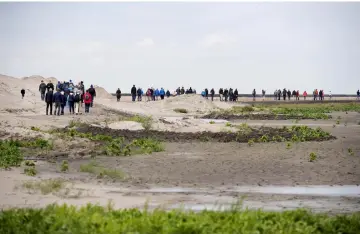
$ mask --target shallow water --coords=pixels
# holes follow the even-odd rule
[[[281,186],[253,186],[235,187],[231,189],[221,189],[221,191],[229,192],[242,193],[255,193],[272,194],[295,195],[300,195],[323,196],[339,196],[356,197],[360,197],[360,187],[355,185],[333,186],[325,186],[299,186],[295,187]],[[175,188],[153,188],[145,190],[140,190],[140,192],[157,193],[199,193],[206,192],[206,189],[202,189],[182,188],[177,187]],[[211,191],[216,192],[216,189]]]

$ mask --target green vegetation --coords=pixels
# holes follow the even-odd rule
[[[125,139],[123,137],[119,137],[109,142],[105,147],[105,154],[111,156],[129,156],[135,154],[150,154],[154,152],[159,152],[164,151],[164,147],[161,142],[151,139],[152,138],[136,139],[129,143],[125,143]]]
[[[152,117],[136,115],[135,116],[127,117],[123,117],[123,116],[119,118],[119,121],[132,121],[136,122],[141,123],[142,127],[147,131],[151,129],[152,127],[153,120]]]
[[[74,206],[53,204],[41,209],[24,208],[20,209],[9,209],[1,211],[0,220],[0,233],[70,233],[83,234],[88,233],[107,234],[130,233],[152,233],[173,234],[177,233],[210,234],[230,234],[237,233],[250,234],[254,233],[275,234],[306,234],[310,233],[319,234],[337,234],[341,233],[354,234],[360,233],[360,214],[331,216],[324,214],[315,214],[303,209],[280,212],[268,212],[260,210],[242,210],[234,208],[228,211],[207,211],[195,212],[179,210],[166,211],[159,209],[151,212],[146,209],[142,211],[135,209],[114,210],[111,205],[104,207],[89,204],[78,209]]]
[[[353,156],[354,154],[353,150],[350,148],[348,148],[348,152],[350,156]]]
[[[41,129],[37,127],[33,126],[31,128],[32,131],[39,131],[37,132],[41,131]]]
[[[35,163],[34,162],[30,160],[26,160],[24,163],[25,167],[26,166],[34,167],[35,165]]]
[[[175,107],[174,112],[180,113],[184,113],[184,114],[188,113],[188,110],[183,108],[176,108]]]
[[[73,119],[75,120],[70,120],[68,124],[68,127],[71,128],[75,127],[79,127],[85,124],[86,123],[83,123],[79,120],[77,120]]]
[[[317,160],[317,155],[313,152],[311,152],[309,156],[309,161],[311,162],[315,162],[313,161]]]
[[[69,169],[68,161],[67,160],[63,160],[61,166],[60,170],[62,171],[60,172],[67,172]]]
[[[215,124],[215,121],[210,121],[209,124]]]
[[[35,176],[37,173],[37,171],[35,167],[34,166],[32,167],[28,167],[24,168],[24,173],[29,176]]]
[[[270,114],[275,115],[275,119],[280,115],[285,115],[289,119],[299,119],[303,118],[308,119],[328,119],[332,117],[328,115],[332,112],[339,111],[343,112],[354,111],[360,112],[360,104],[355,102],[351,103],[346,103],[326,104],[322,103],[316,104],[286,104],[282,103],[278,105],[270,105],[266,106],[262,104],[253,106],[255,107],[247,106],[243,107],[235,106],[230,109],[226,110],[222,110],[217,112],[213,112],[212,115],[217,115],[218,113],[225,114],[251,114],[256,111],[261,112],[265,114]]]
[[[251,146],[254,144],[255,140],[253,139],[249,139],[248,141],[248,145]]]
[[[39,191],[43,194],[45,195],[56,192],[60,191],[63,187],[64,188],[65,181],[62,179],[47,179],[49,180],[35,181],[28,181],[23,183],[22,186],[24,188],[31,191]]]
[[[224,125],[227,127],[232,127],[232,124],[228,122]]]
[[[292,145],[289,141],[286,146],[286,149],[291,149]]]
[[[340,120],[336,120],[336,124],[339,125],[340,124]]]
[[[14,141],[4,141],[0,140],[0,167],[3,168],[15,167],[20,166],[20,165],[23,160],[23,156],[19,146],[14,143]]]
[[[121,180],[125,178],[125,174],[122,171],[114,169],[108,169],[99,165],[94,161],[91,162],[87,164],[84,164],[80,166],[80,171],[83,172],[94,174],[96,174],[98,178],[108,177],[112,179],[117,179]]]

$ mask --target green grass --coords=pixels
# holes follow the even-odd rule
[[[67,160],[63,160],[61,165],[60,170],[62,172],[67,172],[69,169],[69,165]]]
[[[152,126],[153,121],[152,117],[148,116],[134,115],[136,116],[126,117],[119,117],[119,121],[132,121],[140,123],[144,129],[148,131],[149,130],[153,127]]]
[[[96,174],[98,178],[108,177],[114,179],[121,180],[125,178],[125,172],[124,174],[121,170],[113,169],[109,169],[99,165],[99,164],[94,161],[91,162],[87,164],[84,164],[80,165],[80,171],[83,172],[94,174]]]
[[[37,171],[35,167],[28,167],[24,168],[24,173],[29,176],[33,176],[37,175]]]
[[[46,179],[48,180],[36,181],[27,181],[22,184],[22,188],[24,188],[31,191],[39,191],[44,195],[60,191],[63,187],[64,189],[65,181],[62,179]]]
[[[106,155],[113,156],[128,156],[136,154],[150,154],[154,152],[160,152],[165,150],[163,145],[160,141],[154,140],[150,138],[136,139],[129,143],[126,143],[124,138],[120,137],[115,139],[111,141],[104,147],[104,151]]]
[[[317,156],[316,153],[312,152],[311,152],[309,156],[309,161],[311,162],[315,162],[313,161],[317,160]]]
[[[188,110],[184,108],[176,108],[172,111],[179,113],[184,113],[184,114],[188,113]]]
[[[57,205],[53,204],[41,209],[26,208],[20,209],[8,209],[0,212],[0,233],[25,233],[62,234],[68,233],[85,234],[89,233],[104,234],[132,233],[147,234],[230,234],[238,233],[243,234],[325,234],[337,234],[341,233],[352,234],[358,234],[360,229],[360,214],[331,216],[324,214],[315,214],[305,210],[301,210],[278,212],[267,212],[259,210],[245,210],[234,209],[227,211],[216,211],[188,212],[181,210],[166,211],[159,209],[153,211],[133,209],[115,210],[111,206],[103,207],[90,204],[80,208],[68,205]]]
[[[15,167],[20,166],[20,165],[23,160],[23,155],[21,151],[19,146],[12,141],[1,141],[0,139],[0,167],[3,168]]]

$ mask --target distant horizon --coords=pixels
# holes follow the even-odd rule
[[[60,80],[56,77],[52,76],[46,77],[39,75],[35,75],[20,77],[16,77],[6,74],[1,74],[0,72],[0,76],[5,76],[13,78],[20,79],[36,77],[40,77],[44,79],[49,79],[53,78],[58,80],[59,81],[66,81],[68,82],[70,80]],[[356,96],[357,94],[356,95],[357,89],[353,94],[349,93],[334,93],[332,90],[331,92],[333,96],[342,96],[340,95],[349,96]],[[93,84],[92,85],[100,87],[106,90],[109,94],[114,95],[117,89],[117,87],[114,91],[110,91],[104,87],[101,86],[97,84]],[[126,91],[124,92],[122,88],[120,88],[122,92],[123,95],[127,95],[130,94],[130,93],[132,86],[128,88],[128,92]],[[251,92],[247,93],[239,93],[240,96],[249,95],[251,95],[252,91],[251,89]],[[306,90],[308,94],[308,96],[312,96],[312,92],[314,89],[310,90]],[[270,93],[266,90],[266,95],[273,95],[273,94],[275,90],[274,90]],[[263,90],[256,90],[257,95],[261,96],[261,91]],[[86,80],[83,80],[85,84],[85,87],[89,87],[91,84],[87,84]],[[197,93],[197,94],[201,94],[202,90],[195,89]],[[169,89],[170,92],[174,92],[177,88],[177,87],[173,89]],[[214,87],[215,93],[217,95],[220,88],[216,90]],[[303,96],[302,95],[305,90],[301,91],[300,89],[300,96]],[[191,87],[189,86],[184,86],[185,90]],[[325,95],[326,95],[330,94],[324,90]],[[231,88],[236,89],[236,87],[229,87]],[[147,89],[142,88],[145,92]],[[211,88],[208,88],[208,89],[210,93]],[[80,82],[80,80],[78,81],[74,81],[76,82]],[[163,88],[166,90],[169,88]],[[295,89],[289,89],[292,91]],[[155,89],[159,87],[154,87]],[[137,85],[136,88],[138,88]],[[192,89],[194,89],[193,86]],[[296,88],[295,91],[297,91]],[[159,89],[161,88],[160,86]]]

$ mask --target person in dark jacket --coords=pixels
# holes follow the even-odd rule
[[[77,90],[75,95],[74,98],[74,111],[76,115],[78,115],[80,110],[81,95],[79,90]]]
[[[212,88],[210,92],[211,97],[211,101],[213,101],[215,93],[214,88]]]
[[[290,88],[287,92],[288,100],[292,99],[291,98],[291,93]]]
[[[53,93],[52,89],[48,89],[50,90],[46,93],[45,97],[46,107],[46,115],[48,115],[49,107],[50,109],[50,115],[52,115],[53,101]]]
[[[256,98],[256,90],[254,88],[252,93],[253,99],[254,102]]]
[[[75,114],[74,106],[75,98],[73,93],[71,92],[68,97],[67,101],[68,101],[70,115],[71,113],[74,114]]]
[[[225,88],[223,92],[224,98],[226,103],[228,100],[228,93],[229,93],[228,89]]]
[[[205,96],[207,100],[208,98],[209,92],[207,88],[205,88]]]
[[[64,115],[64,109],[66,105],[67,101],[67,97],[65,96],[65,92],[63,91],[61,91],[61,97],[60,95],[61,99],[61,115]]]
[[[25,89],[21,89],[22,100],[24,98],[25,94]]]
[[[47,91],[51,90],[49,89],[54,90],[54,86],[52,82],[50,80],[49,83],[47,83],[46,87]]]
[[[171,97],[169,96],[171,95],[169,90],[167,90],[166,93],[167,98]]]
[[[183,86],[180,91],[181,96],[182,95],[185,94],[185,90]]]
[[[116,92],[117,102],[119,102],[121,98],[121,90],[118,88]]]
[[[90,107],[93,107],[94,98],[96,97],[96,91],[94,87],[93,86],[92,84],[88,90],[88,91],[91,95],[91,98],[92,96]]]
[[[45,94],[47,87],[47,85],[43,82],[45,81],[41,81],[41,84],[39,86],[39,91],[41,95],[41,99],[43,102],[45,98]]]
[[[283,94],[283,100],[286,101],[287,91],[284,87],[282,94]]]
[[[223,88],[220,88],[219,91],[219,95],[220,101],[223,101],[223,97],[224,91],[223,93]]]
[[[56,90],[58,91],[53,95],[53,103],[55,103],[55,106],[54,115],[58,115],[59,117],[60,113],[62,101],[62,99],[61,95],[60,90]],[[57,110],[57,114],[56,112]]]
[[[134,84],[133,87],[131,89],[132,101],[135,102],[136,100],[136,94],[137,90]]]
[[[234,94],[234,101],[237,101],[238,97],[238,91],[239,90],[235,89]]]

